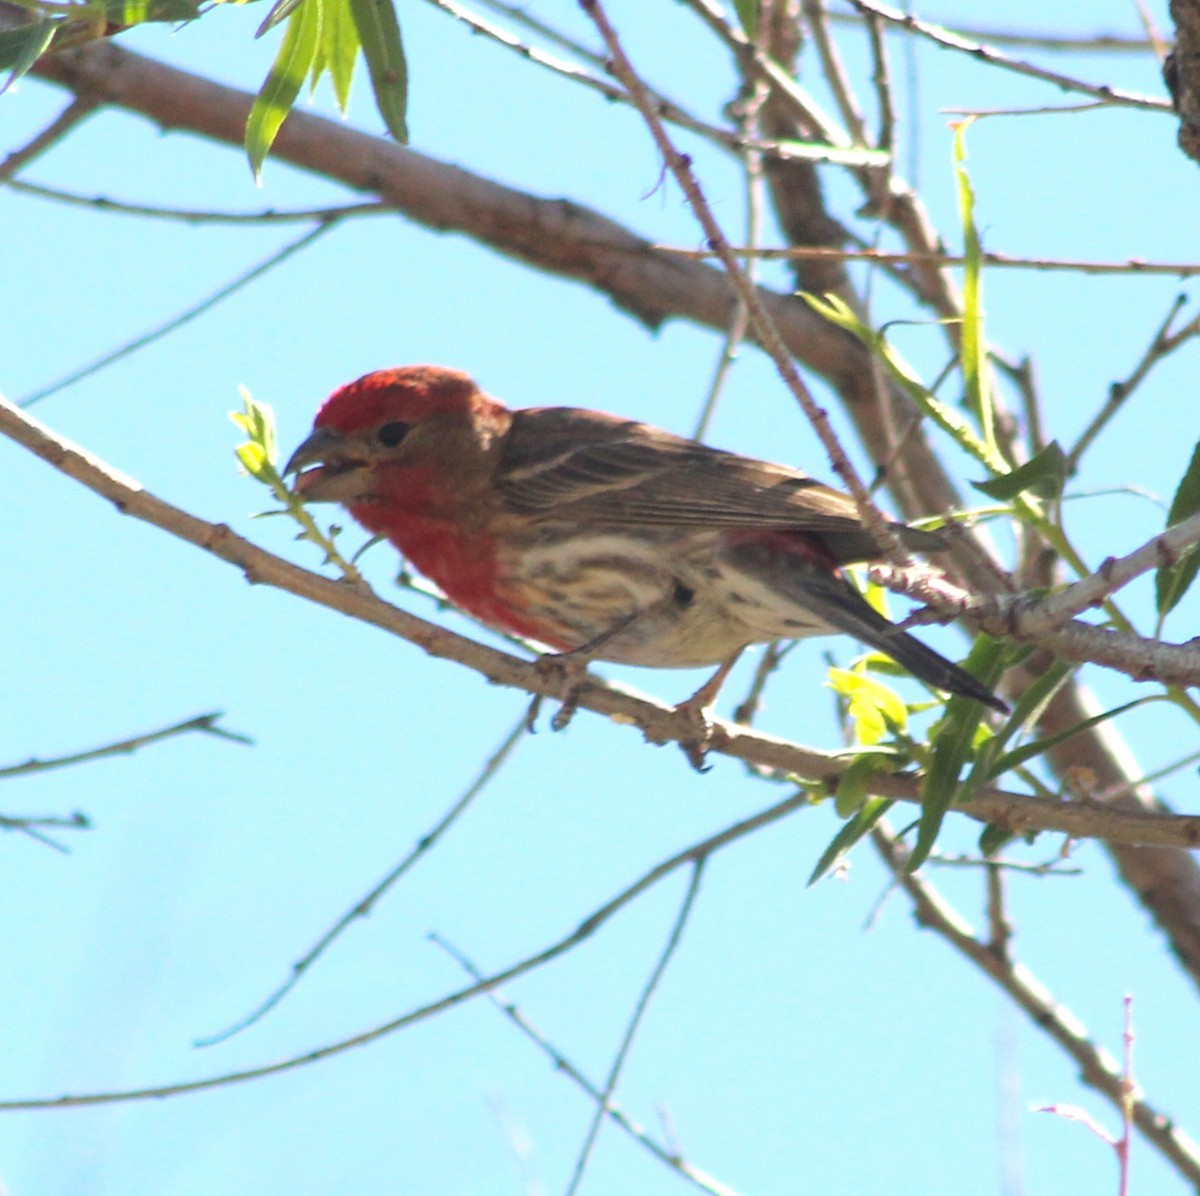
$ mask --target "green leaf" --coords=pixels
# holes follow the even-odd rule
[[[959,216],[964,238],[964,275],[961,359],[963,378],[969,406],[976,412],[984,442],[990,450],[996,451],[994,406],[990,390],[982,295],[982,251],[974,213],[975,201],[974,192],[966,166],[966,133],[974,118],[968,117],[954,125],[953,158],[958,200]]]
[[[240,463],[249,475],[262,481],[264,474],[264,467],[267,463],[265,455],[261,446],[251,442],[238,445],[235,451]]]
[[[1007,470],[1008,464],[997,451],[991,449],[980,439],[967,421],[956,411],[939,400],[923,385],[915,372],[890,345],[884,336],[861,321],[845,301],[831,293],[820,297],[801,291],[799,296],[822,317],[853,335],[869,348],[893,378],[910,396],[921,411],[952,437],[959,446],[994,472],[1001,473]]]
[[[248,443],[239,445],[235,451],[242,466],[250,475],[269,484],[279,478],[276,470],[277,448],[274,413],[270,405],[256,402],[244,387],[239,390],[245,407],[244,412],[230,412],[230,420],[248,436]]]
[[[1164,616],[1177,605],[1194,581],[1200,566],[1200,551],[1194,546],[1183,553],[1178,560],[1159,569],[1156,574],[1156,602],[1159,615]],[[1167,527],[1173,526],[1200,510],[1200,443],[1198,443],[1174,496],[1167,518]]]
[[[759,11],[759,0],[734,0],[734,8],[747,38],[752,41],[756,38],[757,34]]]
[[[279,51],[268,75],[251,109],[245,132],[245,146],[256,181],[260,179],[262,166],[281,126],[288,114],[308,73],[316,53],[321,21],[321,0],[304,0],[289,19]]]
[[[997,758],[989,769],[987,779],[991,779],[1040,755],[1077,734],[1110,719],[1114,718],[1138,706],[1156,699],[1152,696],[1136,699],[1112,709],[1084,720],[1060,732],[1025,744]]]
[[[976,733],[985,711],[981,704],[971,699],[955,696],[948,701],[940,730],[932,746],[932,756],[922,789],[922,809],[916,844],[908,862],[908,871],[914,871],[925,862],[934,844],[942,822],[957,792],[959,774],[975,748]],[[990,688],[1004,667],[1005,648],[1002,643],[985,635],[979,637],[964,663],[965,667]]]
[[[49,46],[55,31],[56,23],[47,19],[41,19],[14,29],[0,30],[0,70],[10,70],[9,78],[0,87],[0,95],[29,70]]]
[[[1045,708],[1076,666],[1068,662],[1056,660],[1036,677],[1023,691],[1013,711],[1001,729],[980,747],[970,772],[960,788],[960,802],[968,802],[980,786],[1002,774],[1005,769],[997,768],[996,763],[1006,745],[1021,728],[1036,726]],[[1022,656],[1028,654],[1029,646],[1009,645],[1006,653],[1005,666],[1011,668],[1017,661],[1018,650]]]
[[[402,144],[408,144],[408,135],[406,121],[407,91],[407,69],[398,20],[391,0],[349,0],[354,21],[368,67],[377,106],[386,126],[395,139]]]
[[[894,804],[892,799],[873,798],[862,805],[855,814],[838,832],[822,854],[807,882],[810,887],[824,875],[863,837],[872,829]]]
[[[254,35],[256,39],[260,38],[273,28],[292,15],[304,0],[276,0]]]
[[[1061,494],[1066,478],[1066,456],[1057,441],[1052,441],[1035,456],[1017,468],[986,481],[971,483],[972,487],[997,500],[1008,501],[1027,491],[1043,498],[1056,498]]]
[[[349,0],[325,0],[321,36],[325,62],[330,75],[337,104],[343,116],[347,111],[360,40]]]

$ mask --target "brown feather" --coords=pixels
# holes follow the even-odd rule
[[[612,526],[682,526],[803,531],[816,534],[839,564],[878,557],[874,540],[862,525],[853,499],[799,471],[712,448],[637,422],[597,412],[564,408],[518,409],[493,480],[512,509],[529,517],[568,518]],[[937,534],[892,524],[908,546],[919,551],[935,551],[945,546]]]

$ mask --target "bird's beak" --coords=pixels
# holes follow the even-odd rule
[[[284,467],[283,476],[297,475],[292,489],[306,501],[348,502],[359,496],[362,490],[363,472],[368,463],[353,453],[352,447],[343,436],[330,428],[317,428],[293,453]]]

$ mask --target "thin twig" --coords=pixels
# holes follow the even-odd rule
[[[236,535],[226,525],[209,523],[154,496],[147,488],[66,440],[0,397],[0,433],[112,503],[123,513],[157,527],[239,569],[254,582],[283,590],[406,640],[432,656],[461,663],[493,683],[553,697],[561,687],[535,664],[438,626],[378,599],[366,586],[353,587],[304,569]],[[1191,847],[1200,844],[1200,817],[1162,814],[1159,810],[1116,809],[1092,803],[1067,803],[988,787],[978,790],[962,813],[980,822],[995,824],[1018,835],[1040,830],[1058,831],[1075,839],[1100,838],[1110,844]],[[770,772],[835,784],[850,762],[840,753],[821,752],[713,717],[706,746],[710,751]],[[693,742],[694,721],[673,705],[587,675],[578,694],[578,705],[634,729],[652,743]],[[1109,651],[1118,643],[1130,671],[1152,667],[1200,674],[1196,652],[1184,646],[1151,644],[1133,637],[1073,623],[1047,639],[1046,644],[1062,654]],[[866,793],[913,802],[920,800],[921,780],[914,774],[882,772],[861,778]]]
[[[1068,475],[1073,475],[1077,470],[1083,454],[1157,364],[1163,360],[1189,339],[1200,334],[1200,313],[1176,332],[1171,332],[1171,325],[1189,299],[1186,295],[1181,294],[1175,297],[1167,314],[1139,360],[1127,378],[1110,386],[1108,398],[1087,426],[1067,455],[1066,464]]]
[[[825,0],[803,0],[803,11],[822,65],[822,72],[833,95],[844,123],[855,141],[863,145],[872,144],[853,88],[829,31],[828,23],[829,15]],[[891,148],[882,142],[874,142],[881,148]]]
[[[797,641],[786,642],[774,641],[765,646],[746,695],[733,712],[733,722],[748,726],[752,724],[761,706],[767,682],[784,658],[795,646]]]
[[[20,400],[17,405],[22,408],[27,408],[81,381],[184,326],[312,243],[335,226],[335,220],[321,222],[314,228],[183,312],[148,332]]]
[[[7,815],[0,815],[0,830],[23,834],[39,843],[63,854],[70,854],[70,848],[44,832],[44,828],[79,830],[90,830],[92,826],[90,819],[83,813],[77,811],[74,815],[67,817],[56,816],[22,817]]]
[[[712,1196],[738,1196],[734,1190],[686,1162],[673,1139],[669,1139],[665,1145],[657,1141],[610,1099],[604,1106],[605,1115],[654,1156],[696,1187]],[[557,1073],[565,1075],[595,1102],[602,1102],[602,1091],[555,1045],[522,1013],[516,1004],[498,988],[487,992],[486,999],[492,1004],[550,1059]],[[453,958],[475,981],[483,981],[484,975],[462,951],[437,934],[430,934],[429,939]]]
[[[771,247],[731,246],[730,251],[735,257],[768,261],[781,260],[849,261],[860,260],[887,266],[928,265],[943,267],[964,265],[966,260],[962,255],[938,251],[917,251],[891,252],[870,248],[850,249],[822,246]],[[1136,259],[1121,261],[1102,261],[1082,259],[1030,258],[986,251],[981,255],[981,263],[986,266],[1037,270],[1044,272],[1075,272],[1100,275],[1170,275],[1185,278],[1200,275],[1200,262],[1152,262]],[[652,247],[658,252],[697,261],[719,258],[720,254],[711,249],[656,244]]]
[[[613,1061],[590,1126],[576,1162],[565,1196],[575,1196],[582,1182],[590,1156],[639,1026],[679,944],[698,895],[706,861],[703,856],[694,862],[688,888],[663,950],[637,1001]]]
[[[886,565],[870,565],[868,577],[894,592],[907,594],[927,604],[931,610],[910,616],[905,625],[919,625],[968,615],[982,629],[996,635],[1051,644],[1045,634],[1065,629],[1069,623],[1079,632],[1085,625],[1071,622],[1081,613],[1102,606],[1111,595],[1141,575],[1177,561],[1187,549],[1200,542],[1200,512],[1167,529],[1123,557],[1109,557],[1093,572],[1045,598],[1036,599],[1024,594],[974,595],[955,586],[935,570],[924,564],[901,569]],[[1136,641],[1146,643],[1145,668],[1153,670],[1152,658],[1163,644],[1115,630],[1105,632],[1101,652],[1088,659],[1113,665]],[[1182,647],[1181,665],[1185,658],[1200,666],[1193,640]],[[1186,685],[1200,684],[1187,665],[1175,680]],[[1054,642],[1055,651],[1069,659],[1076,659],[1066,641]]]
[[[778,160],[825,160],[858,165],[880,157],[865,148],[843,144],[823,146],[809,143],[751,139],[702,120],[686,110],[680,103],[651,88],[647,88],[662,119],[675,126],[686,129],[733,153],[751,149]],[[628,91],[573,64],[554,57],[523,42],[514,35],[481,18],[453,0],[426,0],[431,4],[468,26],[472,31],[488,37],[534,64],[602,95],[608,100],[632,105]],[[571,42],[572,51],[591,61],[603,61],[599,57],[585,52],[582,48]]]
[[[691,865],[788,816],[809,804],[808,794],[797,794],[777,803],[698,842],[654,866],[579,923],[576,928],[547,947],[486,978],[358,1034],[279,1061],[257,1067],[159,1087],[42,1098],[21,1098],[0,1101],[0,1111],[61,1108],[150,1100],[207,1090],[289,1072],[350,1051],[440,1014],[548,964],[584,942],[625,907],[679,869]]]
[[[740,294],[736,299],[732,319],[724,337],[712,380],[692,435],[695,440],[705,440],[718,402],[749,327],[749,311]],[[748,246],[758,246],[763,225],[764,193],[763,159],[761,153],[748,149],[742,154],[745,177],[746,213],[745,241]],[[738,118],[741,133],[750,141],[757,134],[762,105],[768,93],[765,85],[758,84],[743,104],[739,105]],[[745,272],[752,283],[757,284],[755,263],[749,261]]]
[[[989,949],[1003,959],[1008,960],[1010,944],[1013,936],[1013,928],[1006,912],[1004,897],[1004,879],[1002,870],[992,862],[988,860],[985,873],[987,922],[989,928],[987,945]]]
[[[826,451],[833,470],[855,499],[858,514],[889,559],[902,560],[908,556],[879,510],[834,433],[825,410],[818,405],[802,379],[757,290],[739,264],[704,197],[689,158],[676,150],[642,83],[623,50],[621,43],[599,0],[580,0],[581,6],[596,25],[612,56],[611,69],[631,94],[667,166],[684,193],[706,237],[708,247],[715,251],[738,295],[746,305],[756,339],[775,364],[777,371],[800,405]]]
[[[958,35],[993,44],[1032,47],[1040,50],[1073,54],[1084,53],[1109,53],[1142,54],[1155,49],[1146,38],[1113,33],[1076,34],[1072,33],[1044,33],[1006,28],[965,25],[956,21],[953,29]],[[844,12],[830,13],[830,20],[835,23],[859,24],[863,19],[859,14]],[[909,28],[903,32],[914,33]]]
[[[303,957],[293,963],[290,977],[246,1016],[221,1032],[197,1041],[196,1047],[206,1047],[225,1041],[255,1024],[276,1006],[296,987],[319,957],[324,954],[351,924],[367,916],[387,891],[423,857],[428,854],[496,774],[520,741],[525,737],[525,714],[488,759],[474,780],[427,833],[418,840],[414,848],[323,934]]]
[[[197,732],[248,745],[254,742],[250,737],[218,726],[216,721],[223,717],[223,712],[218,711],[197,716],[167,727],[94,748],[62,756],[44,759],[32,758],[20,764],[0,767],[0,779],[53,770],[116,755],[130,754],[154,743],[191,732]]]
[[[60,203],[106,213],[192,224],[249,225],[256,227],[267,224],[328,222],[359,216],[396,213],[399,209],[394,205],[378,200],[316,208],[281,211],[271,209],[241,213],[147,205],[115,200],[105,196],[88,196],[62,189],[13,179],[4,184],[11,190]]]
[[[872,841],[894,877],[911,898],[919,925],[936,933],[995,982],[1021,1010],[1078,1065],[1082,1082],[1107,1097],[1119,1111],[1124,1100],[1129,1099],[1132,1119],[1143,1134],[1191,1185],[1200,1186],[1200,1147],[1167,1116],[1157,1111],[1141,1095],[1128,1094],[1119,1066],[1106,1051],[1095,1045],[1078,1019],[1057,1002],[1023,965],[994,951],[976,938],[971,928],[932,885],[908,871],[906,850],[884,828],[872,830]]]
[[[97,108],[96,100],[77,95],[46,128],[36,135],[24,146],[7,155],[0,164],[0,182],[11,182],[16,173],[49,149]]]
[[[895,153],[896,141],[897,115],[894,103],[887,50],[881,22],[876,18],[868,18],[867,25],[872,54],[873,66],[872,79],[876,92],[880,130],[875,143],[881,149],[891,154]]]
[[[1087,94],[1112,104],[1170,113],[1174,110],[1168,100],[1123,91],[1107,85],[1096,85],[1012,58],[979,42],[961,36],[941,27],[871,0],[848,0],[862,15],[873,14],[900,28],[919,35],[942,47],[965,53],[982,62],[1054,85],[1064,90]]]

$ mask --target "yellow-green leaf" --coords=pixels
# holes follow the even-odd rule
[[[905,728],[907,724],[907,707],[898,694],[883,682],[864,673],[835,668],[829,671],[828,685],[847,699],[848,715],[853,723],[858,743],[873,746],[892,730]]]
[[[406,121],[407,93],[407,68],[399,26],[392,0],[350,0],[351,11],[367,64],[378,109],[390,133],[402,144],[407,144],[408,136]]]
[[[247,442],[238,446],[235,450],[240,463],[249,475],[256,478],[261,478],[266,461],[266,455],[261,445],[251,442]]]
[[[267,78],[254,102],[247,122],[244,143],[256,180],[260,178],[262,165],[307,76],[316,54],[321,22],[321,0],[304,0],[289,18],[281,45]]]
[[[996,451],[994,406],[990,390],[985,337],[982,292],[982,250],[975,218],[975,201],[974,192],[966,166],[966,132],[974,119],[969,117],[955,125],[953,148],[954,169],[957,187],[959,215],[964,241],[964,275],[961,356],[963,378],[969,404],[976,414],[984,442],[990,450]]]
[[[329,72],[337,104],[343,116],[348,107],[354,71],[360,43],[358,32],[350,5],[350,0],[325,0],[323,12],[321,39],[326,67]]]

